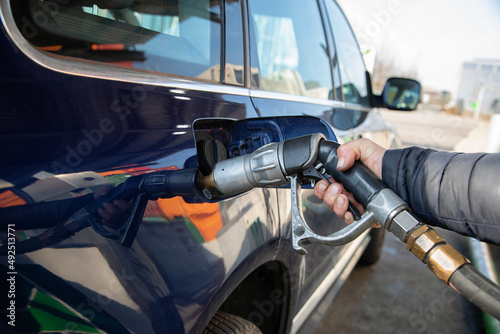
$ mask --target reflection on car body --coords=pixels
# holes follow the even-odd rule
[[[0,176],[0,208],[18,208],[26,217],[31,205],[84,202],[102,186],[123,184],[129,178],[159,171],[197,168],[206,176],[215,161],[255,143],[263,144],[271,128],[264,126],[255,132],[235,131],[239,120],[284,116],[295,117],[294,126],[283,125],[291,135],[301,135],[327,125],[342,142],[365,135],[388,147],[398,143],[397,135],[375,109],[389,100],[372,95],[368,73],[349,24],[335,1],[302,2],[281,0],[218,1],[104,0],[2,0],[0,4],[2,24],[0,43],[5,55],[1,71],[4,95],[0,116],[1,155]],[[15,266],[18,292],[15,304],[16,328],[3,317],[1,326],[16,331],[58,331],[126,333],[199,333],[218,316],[254,324],[264,333],[311,332],[321,317],[320,302],[331,299],[366,247],[380,247],[365,234],[345,247],[308,246],[309,255],[301,256],[291,248],[290,189],[258,189],[228,198],[173,198],[148,201],[137,235],[128,249],[88,228],[43,249],[16,255]],[[304,191],[304,215],[317,232],[328,234],[344,225],[333,213],[320,209],[310,189]],[[35,214],[28,228],[16,228],[17,243],[43,232]],[[396,107],[419,94],[413,90],[399,97]]]

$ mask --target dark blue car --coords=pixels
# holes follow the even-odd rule
[[[340,142],[367,136],[385,147],[398,146],[398,137],[377,111],[383,98],[372,94],[370,79],[350,26],[335,1],[240,0],[1,0],[0,127],[0,199],[2,246],[8,250],[0,259],[0,265],[10,281],[2,278],[0,332],[157,333],[245,333],[311,333],[367,246],[363,261],[371,264],[377,259],[383,234],[377,229],[344,246],[331,247],[315,244],[307,246],[308,255],[301,255],[292,249],[290,223],[290,188],[262,188],[227,198],[207,199],[185,196],[149,200],[140,217],[137,235],[125,246],[89,227],[54,242],[45,242],[38,237],[89,203],[100,189],[118,186],[129,178],[154,172],[196,169],[206,176],[218,159],[241,153],[246,144],[265,144],[271,122],[293,137],[319,131],[334,132]],[[304,215],[312,228],[322,235],[341,229],[345,224],[321,204],[310,189],[303,192]],[[28,240],[38,240],[40,244],[29,251],[19,251]]]

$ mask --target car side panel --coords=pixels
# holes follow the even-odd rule
[[[257,189],[246,194],[215,203],[177,198],[150,201],[135,241],[130,250],[102,237],[89,228],[51,247],[16,257],[18,280],[27,292],[25,300],[19,302],[18,317],[26,319],[25,325],[43,323],[47,330],[56,331],[96,328],[104,331],[146,333],[180,333],[189,332],[229,275],[257,249],[262,248],[274,253],[269,247],[279,235],[276,191]],[[0,178],[14,186],[0,191],[13,190],[28,206],[35,201],[48,201],[80,196],[108,183],[118,183],[128,176],[163,169],[174,169],[197,166],[196,151],[192,125],[196,119],[209,117],[238,119],[258,116],[247,95],[227,93],[219,86],[217,94],[198,89],[195,82],[180,91],[166,85],[149,85],[71,75],[47,69],[28,58],[14,46],[2,30],[0,45],[4,53],[0,74],[3,97],[0,112],[1,163]],[[44,296],[66,313],[56,322],[40,318],[36,313],[35,303],[22,311],[29,301]],[[62,174],[80,182],[77,187],[53,176]],[[39,234],[42,230],[18,231],[26,237]],[[93,180],[77,177],[88,170],[93,172]]]
[[[345,246],[331,247],[318,244],[311,244],[306,247],[308,254],[304,256],[298,254],[291,246],[291,200],[289,189],[279,189],[280,213],[282,224],[281,231],[284,241],[280,246],[280,250],[288,254],[286,258],[294,264],[290,268],[292,296],[296,298],[294,313],[297,313],[343,254]],[[253,96],[252,101],[262,116],[271,115],[309,115],[319,117],[331,125],[332,116],[338,109],[333,107],[341,103],[331,101],[323,103],[306,102],[278,100]],[[302,196],[303,214],[310,227],[317,233],[323,235],[329,235],[343,228],[345,223],[328,209],[315,197],[313,189],[303,189]],[[258,96],[258,92],[253,92]]]

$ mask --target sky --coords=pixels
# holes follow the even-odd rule
[[[357,36],[362,52],[367,52],[367,66],[369,66],[370,58],[377,54],[387,54],[396,61],[399,67],[407,69],[414,67],[420,82],[426,87],[439,90],[447,90],[453,93],[457,89],[462,63],[476,59],[500,59],[500,1],[495,0],[337,0],[350,22]]]

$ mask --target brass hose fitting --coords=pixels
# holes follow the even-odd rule
[[[436,231],[424,224],[419,224],[411,233],[406,244],[408,249],[420,259],[433,272],[444,282],[448,285],[451,275],[458,269],[465,264],[470,263],[467,259],[444,240]]]
[[[216,188],[216,185],[213,172],[211,174],[204,176],[200,177],[200,185],[201,189],[205,189]]]

